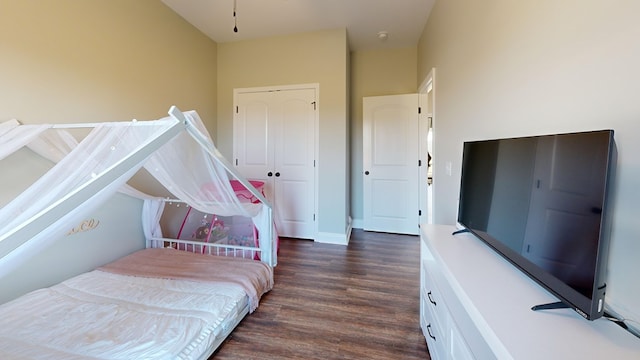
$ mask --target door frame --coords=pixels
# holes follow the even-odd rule
[[[419,192],[420,209],[422,210],[420,217],[420,223],[433,223],[434,215],[434,199],[436,195],[435,166],[435,135],[436,103],[435,99],[436,87],[435,74],[436,70],[434,66],[429,72],[421,84],[418,89],[420,111],[419,132],[420,156],[423,166],[420,167]],[[427,171],[428,167],[428,162],[427,151],[432,155],[432,181],[431,185],[426,186],[428,179]]]
[[[314,214],[313,235],[314,241],[318,235],[318,201],[319,196],[318,175],[319,133],[319,116],[320,108],[319,83],[308,83],[302,84],[280,85],[243,88],[234,88],[233,93],[233,107],[232,111],[233,117],[233,123],[232,132],[235,132],[237,111],[235,111],[238,101],[239,94],[277,91],[288,90],[296,90],[311,89],[315,90],[315,100],[316,110],[314,113],[314,150],[313,183],[314,189],[313,210]],[[232,134],[233,153],[234,159],[236,156],[236,145]]]

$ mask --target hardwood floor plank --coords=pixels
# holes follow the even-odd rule
[[[281,239],[278,266],[274,269],[275,285],[272,291],[265,295],[256,311],[243,320],[217,352],[213,355],[212,359],[420,359],[430,359],[424,338],[419,326],[419,237],[377,233],[354,230],[348,246],[321,244],[305,240]]]

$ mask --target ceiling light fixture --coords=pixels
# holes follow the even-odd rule
[[[378,39],[381,41],[386,41],[388,38],[388,32],[386,31],[379,31],[377,34]]]

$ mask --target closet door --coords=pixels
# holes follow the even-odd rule
[[[269,115],[271,93],[240,93],[236,97],[234,120],[234,163],[242,175],[249,179],[264,181],[267,198],[273,201],[271,194],[271,188],[267,183],[270,179],[267,175],[270,171],[273,177],[273,150],[272,141],[269,141],[270,113]]]
[[[315,234],[314,210],[315,206],[315,145],[316,93],[315,89],[289,89],[275,91],[241,92],[236,93],[236,111],[234,125],[234,145],[235,163],[239,171],[249,179],[265,181],[265,191],[267,198],[273,202],[278,233],[282,236],[313,239]]]

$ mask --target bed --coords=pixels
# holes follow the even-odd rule
[[[215,147],[196,111],[184,113],[172,106],[166,119],[90,124],[22,125],[14,121],[0,124],[0,160],[25,146],[55,164],[34,182],[0,209],[0,284],[3,294],[15,294],[0,306],[0,359],[206,359],[213,353],[241,320],[256,309],[262,296],[273,287],[273,268],[277,263],[277,241],[272,208],[261,192],[239,174]],[[203,241],[199,238],[181,239],[162,229],[161,219],[167,204],[192,207],[206,214],[245,217],[256,234],[248,244]],[[139,216],[118,217],[123,221],[113,225],[137,230],[128,245],[114,240],[106,224],[95,227],[82,225],[100,223],[92,216],[106,202],[118,198],[120,193],[136,199],[134,206]],[[142,168],[175,198],[143,193],[126,183]],[[40,251],[59,266],[47,270],[52,274],[28,272]],[[74,235],[86,240],[80,247],[62,255],[52,250]],[[238,181],[256,200],[239,199],[231,181]],[[63,129],[92,128],[79,142]],[[74,267],[72,254],[89,258],[86,268]],[[56,279],[36,287],[38,277]],[[7,279],[26,283],[20,287]],[[114,205],[112,213],[124,209]]]
[[[273,269],[263,262],[247,259],[193,253],[167,248],[151,248],[139,251],[94,270],[77,276],[51,287],[34,291],[0,306],[0,359],[50,359],[54,358],[75,359],[207,359],[224,340],[244,316],[257,308],[262,295],[273,287]]]

